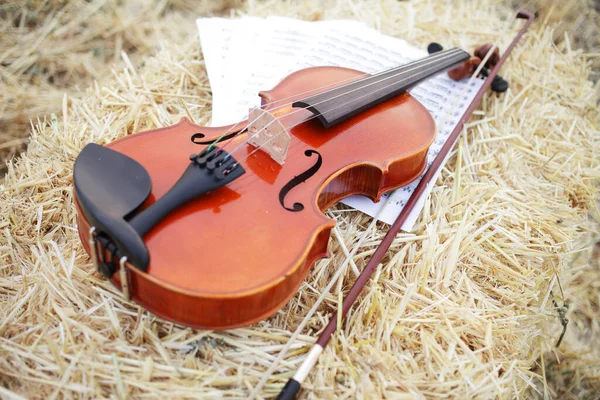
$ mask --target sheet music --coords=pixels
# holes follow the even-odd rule
[[[231,43],[233,39],[239,37],[243,26],[236,20],[220,18],[206,18],[202,19],[197,19],[197,26],[200,36],[201,47],[204,58],[213,98],[213,121],[216,115],[220,115],[227,112],[222,108],[227,99],[224,89],[226,80],[228,79],[231,73],[226,67],[228,65],[231,52]]]
[[[212,126],[231,124],[247,118],[248,108],[260,105],[259,91],[270,89],[286,76],[295,71],[312,66],[339,66],[356,69],[368,73],[376,73],[426,56],[427,52],[409,45],[401,39],[386,36],[356,21],[342,20],[311,22],[279,17],[260,18],[246,17],[236,20],[215,18],[197,20],[203,52],[213,95]],[[442,73],[413,88],[410,92],[432,113],[438,128],[437,136],[428,153],[428,167],[436,156],[484,81],[478,79],[468,84],[467,80],[455,82]],[[389,194],[393,199],[380,216],[381,220],[389,224],[393,223],[419,182],[418,180]],[[342,202],[374,217],[385,202],[387,196],[376,204],[366,197],[352,196]],[[418,217],[435,179],[419,200],[401,229],[410,231]]]
[[[231,65],[236,66],[235,71],[230,71],[228,82],[222,91],[228,96],[218,96],[219,104],[213,107],[212,126],[220,126],[235,123],[246,118],[249,108],[260,106],[258,94],[261,90],[269,90],[289,74],[305,67],[299,66],[299,61],[311,54],[311,46],[320,36],[325,35],[332,29],[365,29],[366,27],[361,21],[344,20],[311,22],[279,17],[269,17],[265,20],[252,17],[245,17],[239,20],[241,34],[233,37],[228,48],[234,56],[235,60]],[[316,62],[306,66],[324,65]],[[223,66],[218,69],[228,68]]]
[[[237,43],[239,51],[238,55],[242,57],[240,61],[240,67],[235,74],[231,74],[230,84],[227,88],[227,93],[236,94],[229,97],[228,110],[227,114],[219,115],[219,120],[213,121],[215,126],[233,123],[246,118],[249,108],[260,106],[260,99],[257,94],[262,90],[268,90],[273,87],[291,71],[295,63],[296,55],[304,53],[305,49],[314,39],[318,26],[304,21],[272,18],[267,20],[268,24],[261,20],[256,23],[256,30],[259,34],[255,36],[248,35],[244,38],[238,38]],[[312,25],[314,29],[307,29]]]

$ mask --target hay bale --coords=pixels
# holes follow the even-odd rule
[[[548,355],[560,334],[560,321],[554,302],[581,298],[582,290],[591,296],[574,304],[589,324],[569,328],[564,348],[569,355],[586,349],[588,388],[597,389],[599,350],[598,301],[588,277],[599,269],[592,261],[594,225],[589,216],[599,216],[595,202],[600,177],[597,96],[589,80],[589,59],[565,41],[561,47],[554,46],[551,27],[536,25],[514,51],[501,73],[512,85],[505,95],[488,94],[480,111],[470,123],[432,193],[414,233],[399,235],[344,325],[327,348],[305,386],[305,398],[377,397],[512,397],[526,393],[553,394],[547,378]],[[291,302],[274,317],[247,328],[223,332],[195,331],[156,318],[123,298],[94,271],[76,233],[71,177],[73,161],[86,142],[106,143],[133,132],[170,125],[186,114],[199,124],[207,122],[211,109],[209,86],[192,25],[189,41],[169,47],[137,68],[132,64],[103,83],[95,83],[78,100],[64,96],[61,114],[34,123],[29,149],[10,166],[0,193],[0,264],[0,393],[7,398],[104,397],[247,397],[297,327],[370,222],[370,218],[339,205],[328,212],[338,223],[330,244],[332,258],[319,262]],[[243,12],[260,15],[272,12],[309,19],[348,17],[360,19],[421,47],[433,39],[471,49],[477,44],[495,39],[508,12],[490,0],[487,7],[478,2],[445,3],[381,1],[325,10],[318,1],[302,3],[302,8],[279,2],[250,3]],[[275,395],[301,362],[311,343],[384,234],[386,227],[378,223],[321,306],[260,393],[264,397]],[[584,349],[577,336],[586,329],[591,333]]]

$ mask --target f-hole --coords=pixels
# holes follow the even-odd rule
[[[190,139],[194,144],[203,145],[209,145],[214,144],[218,141],[224,141],[232,138],[236,136],[237,135],[244,133],[247,129],[246,128],[239,130],[231,133],[219,139],[210,140],[202,141],[198,140],[204,138],[206,135],[202,133],[198,132],[199,133],[194,133],[190,138]]]
[[[298,212],[304,210],[304,205],[298,202],[293,204],[292,208],[285,206],[285,199],[287,195],[293,188],[302,183],[303,183],[315,174],[320,168],[322,164],[322,158],[320,154],[315,150],[307,150],[304,152],[305,156],[310,157],[315,153],[318,157],[314,165],[299,175],[296,176],[287,183],[281,190],[279,194],[279,200],[282,207],[289,211],[294,212]]]

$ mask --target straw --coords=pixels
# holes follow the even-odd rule
[[[500,72],[512,85],[504,95],[489,93],[465,131],[432,192],[413,233],[399,233],[380,267],[304,384],[302,398],[434,398],[592,397],[600,388],[600,353],[598,234],[598,190],[600,178],[600,144],[597,88],[589,80],[592,56],[576,47],[568,31],[557,43],[552,18],[543,13]],[[4,398],[247,398],[320,296],[323,300],[259,395],[273,397],[297,368],[338,302],[339,291],[323,292],[350,250],[354,248],[372,219],[339,204],[326,213],[337,221],[337,231],[330,240],[331,258],[316,263],[297,294],[275,316],[246,328],[222,332],[199,331],[175,325],[152,315],[122,297],[93,267],[77,236],[72,191],[72,161],[87,142],[103,144],[132,133],[172,124],[189,115],[200,125],[209,120],[212,100],[193,21],[201,12],[183,2],[157,3],[157,15],[133,21],[118,13],[102,16],[112,21],[100,26],[90,15],[88,26],[109,28],[124,18],[105,78],[86,75],[84,91],[76,94],[35,82],[19,89],[33,98],[40,93],[54,93],[55,108],[28,110],[21,118],[51,112],[32,121],[28,149],[8,165],[0,197],[0,394]],[[420,2],[379,1],[366,3],[278,2],[249,2],[224,12],[229,15],[286,15],[311,20],[327,18],[356,18],[422,48],[435,39],[447,48],[456,45],[470,50],[493,39],[512,10],[496,1]],[[377,222],[342,274],[340,291],[346,292],[384,235],[388,226]],[[39,20],[49,31],[45,38],[73,28],[83,6],[76,2],[54,15]],[[169,28],[182,33],[185,39],[150,45],[148,37],[169,38]],[[156,54],[136,60],[132,47],[152,45]],[[13,75],[1,81],[14,94],[19,86]],[[555,349],[565,317],[570,321],[560,348]],[[43,38],[43,53],[53,51]],[[585,4],[573,1],[570,12]],[[140,44],[127,39],[139,34]],[[143,30],[156,24],[154,34]]]

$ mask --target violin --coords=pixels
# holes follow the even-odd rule
[[[436,52],[425,58],[372,75],[341,67],[312,67],[290,74],[271,90],[260,92],[262,107],[250,110],[247,120],[224,127],[202,127],[185,118],[175,125],[130,135],[103,146],[88,143],[76,159],[73,177],[80,238],[97,267],[126,296],[161,318],[194,328],[223,329],[248,325],[273,315],[295,294],[312,265],[327,254],[328,239],[335,222],[323,212],[346,196],[362,194],[376,201],[384,194],[418,179],[426,167],[427,151],[436,135],[436,125],[428,110],[406,91],[425,79],[451,68],[459,80],[481,61],[458,48]]]

